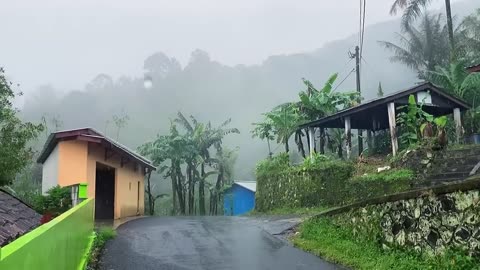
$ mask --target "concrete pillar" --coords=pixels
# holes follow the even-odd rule
[[[397,155],[398,149],[398,143],[396,131],[396,120],[395,105],[392,101],[391,103],[388,103],[388,115],[390,131],[391,138],[392,152],[393,156]]]

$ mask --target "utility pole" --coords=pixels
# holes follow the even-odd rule
[[[360,57],[359,46],[355,46],[355,51],[356,69],[356,89],[358,93],[358,97],[357,101],[359,105],[361,102],[361,94],[360,75]],[[363,151],[363,139],[362,134],[363,136],[363,130],[359,129],[358,130],[358,154],[361,155]]]

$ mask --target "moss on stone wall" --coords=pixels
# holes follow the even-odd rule
[[[387,172],[371,174],[365,176],[352,178],[355,168],[353,164],[345,161],[331,160],[297,166],[289,166],[284,157],[280,156],[269,161],[265,161],[257,167],[257,177],[256,210],[260,212],[268,211],[277,208],[291,207],[338,206],[366,199],[394,193],[410,189],[413,172],[405,170],[392,170]]]
[[[386,249],[395,247],[412,248],[416,251],[430,255],[441,254],[447,249],[456,248],[467,250],[470,255],[480,256],[480,198],[478,189],[468,191],[459,191],[446,194],[436,195],[432,194],[420,196],[416,198],[365,206],[332,216],[333,221],[336,225],[350,227],[355,234],[367,236],[381,244]]]
[[[351,176],[353,171],[353,167],[349,162],[327,161],[307,169],[302,167],[289,166],[275,172],[268,174],[257,175],[256,210],[263,211],[283,207],[306,207],[324,205],[332,205],[341,204],[346,196],[346,194],[342,194],[345,190],[346,183]],[[338,192],[331,192],[333,190]]]

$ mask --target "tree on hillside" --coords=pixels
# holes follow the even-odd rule
[[[387,41],[379,41],[385,48],[393,52],[394,56],[390,57],[392,62],[399,62],[404,64],[417,72],[419,78],[424,79],[426,70],[434,70],[436,66],[444,66],[448,64],[448,58],[445,57],[445,51],[448,51],[448,42],[446,29],[441,15],[432,15],[424,14],[421,22],[418,28],[412,26],[404,30],[404,35],[396,33],[399,41],[398,45]]]
[[[407,30],[410,26],[410,23],[420,16],[422,13],[423,9],[427,7],[431,0],[395,0],[391,8],[390,13],[394,15],[401,8],[404,12],[402,18],[402,24]],[[450,0],[445,0],[446,15],[447,21],[447,26],[448,38],[450,46],[450,53],[453,54],[455,50],[455,43],[453,23]]]
[[[92,91],[104,90],[113,89],[114,83],[112,77],[106,74],[99,74],[90,82],[86,85],[86,89]]]
[[[120,130],[126,126],[127,126],[128,122],[130,119],[130,118],[126,112],[122,110],[122,113],[119,115],[113,115],[112,119],[114,124],[116,127],[116,139],[118,142],[120,135]],[[108,126],[108,121],[107,124]]]
[[[381,82],[380,81],[378,86],[377,93],[377,97],[383,97],[384,95],[384,94]]]
[[[42,124],[36,125],[29,122],[23,122],[17,117],[18,110],[13,107],[12,100],[16,97],[11,87],[12,83],[5,78],[4,70],[0,67],[0,186],[10,184],[14,179],[16,174],[22,170],[29,162],[32,158],[33,152],[32,148],[28,146],[28,142],[36,138],[43,128]]]
[[[181,71],[181,66],[177,59],[173,58],[174,57],[170,58],[162,52],[158,52],[151,55],[145,59],[144,64],[144,70],[147,71],[145,75],[152,78],[154,82],[163,79],[170,74]]]

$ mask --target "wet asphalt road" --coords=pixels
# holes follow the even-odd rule
[[[117,229],[117,237],[107,244],[102,260],[102,270],[144,270],[148,269],[169,270],[251,270],[262,269],[282,270],[305,269],[339,269],[335,265],[325,262],[319,258],[295,248],[265,231],[265,223],[257,219],[229,217],[149,217],[128,222]]]

